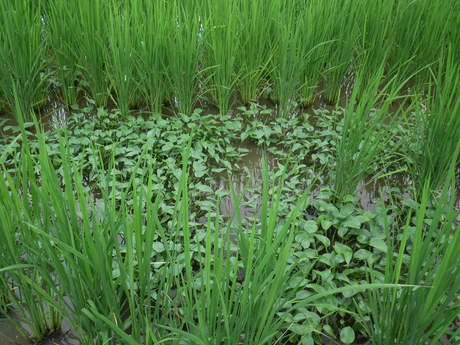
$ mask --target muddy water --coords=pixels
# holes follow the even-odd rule
[[[242,219],[256,216],[260,210],[260,198],[254,199],[254,194],[249,190],[261,190],[262,186],[262,169],[264,155],[267,161],[268,170],[273,172],[277,170],[277,158],[269,152],[253,143],[246,142],[239,146],[249,151],[238,165],[243,168],[233,174],[230,181],[227,176],[220,175],[215,178],[219,181],[217,189],[230,191],[230,184],[232,184],[237,198],[243,197],[240,204],[240,212]],[[377,204],[380,203],[380,191],[384,192],[393,187],[403,189],[412,183],[408,176],[394,175],[392,177],[380,180],[363,182],[358,185],[356,195],[356,199],[364,210],[374,211]],[[235,210],[235,199],[232,197],[221,202],[221,211],[224,217],[233,217]],[[406,199],[411,197],[410,193],[406,192],[403,195]],[[246,186],[249,191],[243,195]]]
[[[260,212],[260,199],[250,190],[260,190],[262,187],[262,168],[264,154],[267,162],[267,167],[269,171],[274,171],[277,161],[275,156],[255,144],[248,142],[244,142],[238,146],[249,151],[239,164],[240,169],[233,174],[229,180],[228,176],[223,174],[214,176],[218,182],[217,189],[228,191],[233,187],[237,199],[241,201],[239,209],[241,218],[244,219],[255,217]],[[231,194],[229,198],[222,200],[220,207],[223,217],[228,218],[233,217],[235,212],[235,207],[236,201]]]
[[[260,190],[262,186],[262,171],[263,157],[265,156],[269,171],[277,171],[277,158],[263,148],[249,142],[245,142],[239,146],[249,151],[239,163],[240,168],[231,177],[230,182],[227,175],[218,175],[214,177],[218,180],[217,188],[229,191],[232,183],[237,199],[242,198],[239,209],[242,219],[253,217],[259,215],[261,201],[259,197],[251,192],[242,193],[246,187],[250,190]],[[358,187],[356,198],[365,210],[374,211],[379,200],[380,190],[384,191],[393,186],[402,189],[412,183],[409,178],[396,175],[390,178],[373,182],[361,183]],[[26,345],[30,343],[8,322],[0,319],[0,345]],[[42,117],[42,121],[46,129],[54,129],[67,123],[67,111],[56,103],[46,117]],[[79,342],[66,325],[62,333],[53,336],[40,344],[47,345],[79,345]],[[224,217],[232,217],[235,212],[235,199],[231,197],[222,201],[221,206],[221,212]],[[309,112],[313,108],[333,108],[318,100],[311,108],[298,110],[302,112]],[[0,119],[7,119],[9,125],[15,125],[14,117],[6,114],[1,114]],[[273,104],[267,100],[266,104],[268,108],[273,108]],[[270,117],[276,117],[276,109]],[[412,197],[407,192],[403,197]],[[460,184],[458,189],[460,193]]]
[[[28,340],[14,327],[12,323],[4,319],[0,319],[0,345],[28,345],[32,343]],[[43,341],[39,343],[35,343],[33,344],[48,345],[80,345],[79,341],[76,337],[71,331],[68,325],[64,321],[62,331],[49,337]],[[27,326],[23,323],[20,324],[24,329],[27,333]],[[16,316],[12,316],[13,318]]]

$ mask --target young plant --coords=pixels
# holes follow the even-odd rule
[[[162,108],[163,102],[169,99],[171,92],[170,86],[166,78],[166,74],[168,67],[165,52],[168,48],[169,41],[168,38],[171,33],[168,26],[169,15],[168,8],[168,3],[163,1],[143,1],[141,6],[136,6],[137,14],[132,14],[136,19],[132,25],[137,28],[137,36],[135,42],[136,49],[138,56],[138,62],[135,66],[139,83],[139,89],[140,93],[152,112],[161,112]]]
[[[81,70],[82,77],[81,86],[88,94],[89,99],[93,100],[97,106],[105,106],[109,97],[107,75],[107,69],[111,69],[107,66],[108,42],[107,42],[108,1],[100,0],[82,0],[77,2],[75,15],[78,23],[74,29],[79,33],[77,40],[77,52],[79,59],[78,65]]]
[[[327,30],[328,40],[333,41],[328,46],[328,54],[325,58],[326,66],[324,73],[325,89],[325,100],[332,104],[338,103],[342,96],[342,88],[345,82],[345,78],[352,64],[358,36],[358,26],[354,24],[362,17],[361,7],[356,5],[355,1],[351,0],[332,0],[334,1],[321,2],[321,6],[327,6],[325,13],[327,17],[327,22],[322,24]]]
[[[279,103],[279,112],[280,116],[285,117],[289,116],[299,100],[299,92],[302,76],[300,72],[305,70],[307,58],[305,50],[303,46],[302,25],[297,15],[298,7],[288,3],[280,14],[277,22],[275,40],[276,49],[272,61],[273,65],[272,74],[274,92]]]
[[[343,134],[337,148],[337,159],[333,183],[336,196],[340,199],[345,195],[354,193],[358,184],[373,174],[371,169],[386,146],[396,133],[394,130],[400,121],[402,121],[411,108],[400,105],[396,111],[390,113],[390,106],[396,98],[404,83],[400,84],[396,83],[397,77],[391,80],[382,88],[378,90],[382,80],[383,70],[383,64],[365,85],[367,91],[362,91],[362,80],[369,76],[357,76],[351,97],[345,108],[345,113]],[[358,94],[361,98],[357,101]]]
[[[328,61],[329,53],[329,45],[333,44],[334,42],[323,25],[318,25],[318,18],[329,18],[330,12],[326,2],[307,2],[304,7],[300,8],[297,25],[301,31],[302,43],[299,48],[304,49],[304,63],[303,68],[297,71],[301,78],[301,83],[299,91],[300,104],[305,107],[310,106],[317,96],[318,89],[323,78],[324,67]]]
[[[172,1],[168,13],[166,20],[168,25],[169,43],[166,49],[166,60],[168,63],[167,76],[173,99],[169,100],[177,107],[178,112],[190,115],[198,99],[199,85],[199,78],[202,72],[199,69],[199,63],[202,52],[202,35],[200,32],[203,18],[200,18],[198,12],[187,8],[178,1]]]
[[[216,1],[210,1],[204,6],[206,11],[204,15],[208,20],[203,32],[205,48],[204,68],[206,72],[205,84],[209,92],[210,101],[217,106],[222,114],[227,114],[231,105],[231,100],[234,95],[237,78],[235,74],[235,68],[236,58],[239,53],[240,45],[240,38],[237,34],[238,30],[237,2],[233,1],[220,0]]]
[[[106,55],[107,60],[105,65],[109,66],[108,73],[111,87],[115,92],[115,102],[123,116],[128,115],[137,98],[137,84],[135,81],[135,67],[137,55],[133,46],[137,26],[135,24],[136,20],[133,14],[137,4],[136,1],[131,4],[127,3],[123,5],[114,0],[109,9],[108,32],[108,41],[110,48],[110,53]]]
[[[415,165],[415,173],[417,184],[419,191],[429,182],[432,190],[439,188],[446,178],[452,159],[456,161],[456,167],[460,162],[460,158],[459,154],[460,146],[460,67],[454,57],[450,48],[440,59],[439,67],[435,78],[435,84],[430,90],[428,97],[426,111],[420,114],[422,125],[422,131],[418,137],[420,157],[416,156],[412,159]]]
[[[238,35],[240,38],[240,48],[237,57],[237,62],[238,88],[243,103],[248,105],[251,101],[255,101],[267,86],[267,79],[270,74],[270,63],[277,45],[272,44],[279,41],[275,37],[276,33],[274,30],[276,19],[279,15],[281,8],[281,1],[257,0],[254,1],[243,1],[239,2],[239,15],[240,21]]]
[[[394,1],[376,2],[369,3],[365,1],[359,4],[366,7],[360,11],[364,14],[360,19],[359,26],[360,31],[356,54],[357,58],[353,69],[357,75],[365,75],[369,76],[373,75],[379,70],[380,66],[385,65],[388,58],[389,52],[392,42],[389,38],[391,34],[394,5]],[[372,78],[366,78],[362,81],[361,90],[366,93],[366,84]]]
[[[417,285],[417,288],[408,288],[380,291],[376,290],[368,292],[370,311],[370,321],[364,324],[373,345],[388,345],[399,344],[430,345],[439,344],[441,338],[446,338],[441,342],[451,344],[458,343],[460,329],[454,327],[460,313],[460,243],[460,228],[458,224],[459,210],[455,211],[455,172],[451,165],[441,196],[437,199],[431,199],[430,183],[425,183],[420,198],[420,204],[416,207],[414,218],[410,212],[399,240],[396,240],[395,231],[390,224],[391,219],[388,215],[384,220],[388,248],[385,275],[385,283],[404,283],[410,285]],[[394,251],[399,245],[399,253],[393,258]],[[371,268],[371,279],[375,282],[375,277]],[[430,201],[434,206],[434,210],[429,210]],[[429,214],[432,216],[428,223],[426,218]]]
[[[0,257],[1,271],[0,283],[6,284],[2,290],[4,300],[10,302],[12,307],[21,317],[21,321],[27,324],[29,332],[23,330],[18,326],[22,334],[28,339],[40,341],[61,328],[62,317],[52,303],[42,300],[40,290],[51,292],[51,288],[40,273],[42,269],[51,270],[47,263],[43,263],[45,267],[36,266],[43,254],[40,244],[33,241],[30,232],[22,232],[20,228],[22,224],[30,222],[37,224],[42,216],[42,208],[32,185],[36,188],[35,181],[32,177],[35,173],[33,161],[27,158],[27,140],[20,154],[23,158],[18,165],[19,171],[24,172],[13,179],[5,166],[3,159],[12,145],[3,152],[1,159],[0,197],[3,201],[0,206],[0,248],[2,253]],[[25,195],[33,201],[31,206],[23,196]],[[2,312],[7,312],[6,305],[2,305]],[[54,299],[55,295],[50,292],[50,300]],[[25,134],[23,126],[21,135]],[[53,286],[56,282],[50,282]]]
[[[13,84],[15,84],[16,90],[21,111],[28,115],[30,109],[39,104],[44,99],[44,77],[40,74],[43,72],[45,64],[44,59],[44,54],[46,42],[42,37],[43,26],[39,4],[30,2],[26,0],[8,0],[0,2],[0,20],[2,24],[0,27],[0,86],[5,101],[16,116],[15,95],[13,89]]]
[[[76,1],[67,1],[59,0],[46,2],[44,9],[46,14],[47,32],[46,38],[52,53],[52,67],[54,70],[53,76],[56,80],[59,86],[60,95],[64,104],[68,107],[77,103],[78,88],[77,87],[77,74],[79,67],[78,43],[80,32],[75,29],[79,26],[76,14],[77,10]]]

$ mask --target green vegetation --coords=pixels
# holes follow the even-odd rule
[[[116,344],[229,344],[332,344],[412,345],[460,344],[460,62],[460,5],[458,1],[399,0],[381,1],[347,0],[318,1],[220,0],[117,1],[91,0],[0,0],[0,299],[0,338],[3,325],[14,325],[31,343],[44,340],[67,324],[83,345]]]
[[[396,261],[388,260],[385,272],[385,282],[423,286],[417,289],[383,290],[383,292],[372,291],[369,295],[371,315],[367,329],[374,344],[437,344],[445,334],[460,334],[460,329],[450,330],[449,326],[457,319],[460,312],[460,303],[459,298],[460,280],[458,274],[460,259],[457,253],[460,243],[460,225],[455,223],[460,213],[454,210],[453,200],[449,200],[449,188],[455,188],[453,170],[450,170],[447,180],[447,184],[432,210],[428,209],[430,183],[426,184],[421,196],[421,204],[414,207],[415,227],[411,226],[412,211],[407,217],[401,236],[398,240],[391,236],[392,226],[388,218],[384,220],[388,247],[387,252],[388,258],[397,250]],[[424,218],[429,211],[433,214],[429,226],[424,226]],[[404,274],[404,264],[405,260],[407,265],[407,275]],[[409,255],[404,254],[407,250]]]
[[[161,110],[161,104],[170,104],[179,112],[191,113],[199,99],[217,106],[224,115],[235,101],[247,104],[267,92],[286,112],[299,103],[309,105],[324,91],[324,99],[334,105],[346,96],[346,88],[357,75],[374,75],[383,64],[386,80],[398,76],[400,82],[413,77],[409,84],[419,92],[426,90],[434,83],[431,71],[439,71],[441,53],[451,49],[453,58],[459,57],[458,28],[458,5],[456,1],[395,0],[383,2],[370,2],[362,0],[298,1],[241,0],[219,1],[174,0],[154,3],[144,0],[126,2],[114,1],[47,1],[35,2],[3,0],[1,10],[2,29],[0,35],[2,103],[14,109],[12,82],[17,82],[20,103],[24,109],[45,101],[50,84],[54,86],[56,97],[69,107],[83,97],[103,107],[111,98],[125,116],[139,105],[146,105],[153,111]]]

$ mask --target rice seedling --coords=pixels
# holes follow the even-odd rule
[[[80,33],[75,28],[79,26],[76,14],[77,11],[76,2],[72,1],[60,1],[50,1],[45,3],[44,8],[46,15],[46,37],[52,57],[53,78],[57,81],[61,98],[65,105],[69,106],[77,103],[77,96],[78,92],[77,83],[77,73],[79,69],[78,41]]]
[[[429,66],[437,62],[439,52],[445,48],[448,41],[446,41],[447,31],[454,26],[449,19],[451,17],[450,13],[454,2],[430,1],[412,1],[408,0],[399,2],[395,5],[393,19],[394,24],[389,39],[391,43],[391,49],[388,64],[388,70],[390,74],[399,74],[402,79],[406,79],[410,75],[414,74],[418,81],[413,86],[422,89],[423,84],[430,81],[430,76],[427,69],[420,71],[421,67]]]
[[[243,103],[246,104],[257,99],[257,98],[267,86],[267,79],[270,74],[270,63],[276,48],[274,44],[274,29],[276,20],[281,10],[281,2],[277,1],[257,0],[255,1],[243,1],[239,2],[239,11],[238,13],[240,20],[238,35],[240,38],[240,48],[237,57],[237,62],[238,88]]]
[[[207,25],[197,11],[192,11],[183,6],[177,1],[173,1],[168,8],[168,14],[166,18],[170,40],[166,50],[167,72],[166,76],[172,93],[170,102],[175,105],[180,113],[191,114],[198,98],[199,86],[199,79],[202,72],[199,69],[199,63],[202,52],[203,41],[201,27]]]
[[[1,272],[0,277],[0,315],[2,316],[6,314],[10,308],[11,302],[9,298],[9,290],[10,290],[9,286],[7,282],[7,278],[4,272]]]
[[[356,44],[358,37],[358,26],[354,24],[359,21],[361,16],[360,7],[356,5],[354,1],[346,0],[327,1],[324,6],[328,6],[324,13],[328,16],[329,20],[326,26],[328,40],[333,42],[328,46],[329,50],[326,57],[324,74],[325,88],[325,98],[328,103],[335,104],[340,100],[343,86],[347,74],[353,62]]]
[[[268,198],[267,167],[264,163],[264,194],[260,219],[255,220],[250,229],[243,229],[237,200],[235,220],[224,225],[218,216],[213,222],[208,214],[205,246],[200,256],[200,268],[194,277],[186,255],[186,271],[187,277],[193,276],[192,282],[187,279],[183,284],[185,303],[185,324],[187,332],[182,336],[190,341],[198,340],[202,344],[213,344],[217,343],[232,344],[238,343],[253,344],[271,343],[279,338],[285,325],[283,318],[276,315],[286,307],[288,301],[293,298],[294,291],[287,292],[287,282],[294,274],[295,265],[288,264],[289,250],[296,232],[296,220],[306,206],[308,191],[302,195],[297,205],[285,223],[277,224],[276,217],[282,192],[283,177],[281,177],[276,193],[270,203]],[[239,250],[234,252],[236,248],[232,243],[232,233],[236,236]],[[241,269],[244,275],[239,283],[238,273]],[[187,205],[187,197],[185,193],[183,202]],[[224,235],[220,235],[222,226],[225,230]],[[185,240],[187,238],[186,229],[184,231]],[[178,334],[180,329],[172,329]],[[234,194],[235,200],[241,199]],[[187,241],[184,248],[187,252]]]
[[[425,112],[419,112],[422,124],[422,131],[417,137],[419,149],[412,158],[414,165],[414,173],[419,192],[429,181],[432,191],[441,186],[447,175],[452,159],[456,159],[456,166],[460,163],[459,151],[460,147],[460,100],[459,96],[460,82],[460,67],[455,60],[451,48],[441,56],[437,73],[434,76],[434,84],[429,93]],[[421,157],[417,156],[420,151]]]
[[[160,112],[163,102],[168,99],[171,93],[166,77],[168,66],[165,52],[168,46],[169,42],[168,38],[170,34],[168,28],[167,19],[169,15],[167,8],[167,2],[143,1],[136,9],[141,12],[132,15],[137,18],[133,26],[137,25],[137,34],[138,39],[135,45],[138,56],[138,64],[135,65],[137,71],[139,90],[144,100],[149,106],[150,110],[156,112]]]
[[[411,212],[407,217],[400,240],[395,238],[391,220],[388,215],[384,220],[388,247],[385,274],[385,283],[403,283],[420,287],[380,291],[376,290],[367,292],[370,303],[370,320],[365,326],[373,345],[386,344],[439,344],[440,341],[451,344],[457,343],[460,330],[452,327],[460,312],[460,258],[458,254],[460,250],[460,228],[458,224],[459,211],[454,211],[455,171],[451,165],[443,191],[438,199],[431,199],[431,184],[426,182],[420,196],[420,204],[415,208],[413,218]],[[429,211],[428,205],[431,201],[435,206],[432,219],[428,224],[425,218]],[[393,257],[393,252],[399,248],[399,253]]]
[[[63,317],[84,344],[310,344],[323,342],[325,336],[350,344],[361,330],[349,296],[355,296],[359,311],[371,310],[361,321],[368,338],[376,344],[435,344],[441,336],[455,344],[460,334],[452,327],[459,312],[458,235],[458,214],[454,206],[454,169],[458,174],[460,143],[460,64],[458,1],[427,0],[374,2],[345,0],[317,1],[216,0],[126,1],[81,0],[33,2],[5,0],[0,3],[0,33],[0,103],[15,113],[21,128],[5,127],[4,133],[17,131],[17,138],[0,138],[0,312],[4,315],[15,308],[31,328],[30,338],[40,339],[59,328]],[[355,200],[357,187],[364,182],[404,171],[406,164],[412,168],[415,195],[421,206],[411,201],[365,212]],[[32,129],[33,108],[48,81],[60,87],[62,101],[71,106],[80,91],[99,109],[88,106],[67,114],[68,126],[44,133],[38,120]],[[297,104],[308,105],[322,92],[331,104],[341,100],[346,78],[355,83],[344,110],[321,110],[287,119]],[[240,168],[259,179],[237,191],[222,180],[222,174],[243,176]],[[278,119],[260,104],[233,109],[235,103],[256,101],[262,95],[278,103]],[[387,211],[414,207],[400,235],[400,221]],[[219,107],[219,117],[194,109],[202,98]],[[146,104],[154,116],[127,117],[135,106]],[[178,116],[159,115],[168,101]],[[387,192],[393,197],[412,187],[406,184]],[[329,174],[311,182],[318,165]],[[383,228],[387,242],[372,239]],[[312,185],[319,184],[319,194],[310,199]],[[261,164],[264,149],[272,162]],[[445,185],[437,200],[429,197]],[[220,201],[230,205],[223,213]],[[245,215],[240,209],[251,208]]]
[[[278,100],[279,106],[279,112],[281,116],[286,117],[290,114],[295,107],[299,99],[298,95],[302,78],[302,74],[298,71],[304,71],[307,58],[305,55],[305,50],[302,45],[303,40],[302,31],[303,25],[297,17],[298,8],[294,5],[286,4],[279,16],[274,37],[274,45],[276,48],[272,61],[272,82],[275,96]]]
[[[131,13],[140,13],[134,9],[138,2],[131,4],[126,3],[122,6],[118,1],[114,1],[109,8],[108,13],[108,35],[109,53],[105,55],[106,60],[107,72],[111,88],[113,88],[115,95],[115,101],[122,115],[128,115],[131,107],[137,99],[138,93],[137,88],[137,84],[134,79],[137,59],[137,55],[133,47],[135,30],[137,27]]]
[[[358,184],[370,174],[369,170],[376,161],[380,153],[395,134],[393,130],[412,108],[415,104],[404,109],[402,104],[395,112],[390,113],[390,105],[397,97],[404,83],[396,83],[397,77],[387,81],[384,87],[379,90],[382,79],[384,65],[381,65],[378,71],[365,83],[366,91],[360,91],[363,76],[357,76],[352,94],[346,105],[344,123],[343,134],[337,148],[337,158],[333,183],[335,192],[339,199],[347,194],[353,194]],[[360,95],[359,103],[356,99]],[[379,102],[384,95],[384,100]]]
[[[236,71],[236,58],[239,53],[240,45],[240,38],[238,35],[238,28],[239,22],[236,1],[228,1],[221,0],[217,1],[210,1],[204,5],[204,17],[209,18],[204,29],[203,34],[205,49],[203,67],[206,71],[205,86],[209,92],[209,98],[211,102],[217,106],[222,114],[227,114],[231,105],[231,100],[235,92],[235,85],[237,80]]]
[[[39,104],[44,99],[45,79],[41,74],[45,66],[44,59],[44,54],[46,43],[42,36],[43,25],[40,10],[40,4],[23,0],[16,1],[10,0],[0,2],[0,19],[2,23],[0,30],[0,86],[4,98],[10,110],[16,111],[13,87],[13,83],[15,83],[21,108],[27,116],[28,110]]]
[[[86,323],[88,329],[85,329],[85,321],[80,315],[81,303],[86,303],[90,299],[97,299],[100,305],[118,305],[110,293],[112,281],[112,262],[102,260],[106,249],[106,241],[113,240],[99,225],[95,216],[92,222],[95,230],[94,235],[107,235],[96,243],[91,243],[93,234],[83,232],[90,230],[88,225],[89,219],[88,209],[79,209],[83,216],[84,227],[79,224],[80,219],[76,216],[78,206],[76,197],[72,194],[72,199],[68,200],[70,192],[64,194],[61,190],[61,183],[57,176],[44,159],[47,154],[42,152],[39,163],[42,169],[39,188],[36,179],[30,173],[30,165],[26,162],[20,171],[23,176],[32,176],[32,183],[29,193],[33,196],[38,196],[31,199],[32,210],[41,209],[41,214],[33,214],[26,206],[29,200],[22,201],[20,195],[15,196],[17,212],[25,215],[24,221],[18,224],[18,231],[23,236],[30,236],[26,242],[32,255],[35,259],[35,268],[43,267],[42,273],[44,281],[51,285],[50,289],[40,290],[41,296],[49,303],[57,308],[66,316],[71,312],[74,317],[70,323],[79,334],[83,342],[90,343],[97,342],[106,335],[102,330],[91,332],[91,326]],[[89,249],[93,250],[93,255],[97,253],[98,257],[78,255],[78,251],[84,252]],[[108,276],[103,276],[94,271],[103,268]],[[5,232],[13,229],[12,224],[4,224]],[[57,250],[61,246],[68,249],[68,253],[62,253]],[[69,176],[65,176],[65,182],[69,183],[67,190],[72,185]],[[44,247],[38,247],[35,243],[44,242]],[[94,261],[94,269],[89,261],[91,257]],[[57,242],[51,240],[59,234]],[[86,205],[86,200],[82,200],[80,205]],[[54,291],[59,298],[54,300]],[[47,269],[51,263],[53,270]],[[68,205],[66,201],[74,201]],[[97,281],[103,286],[93,283]],[[43,234],[41,238],[36,233]],[[100,277],[104,280],[94,280]],[[75,318],[81,323],[76,323]],[[112,250],[109,257],[112,258]],[[85,332],[81,332],[82,326]],[[82,228],[80,232],[76,230]],[[65,298],[70,297],[70,301]]]
[[[356,66],[353,67],[356,75],[372,75],[378,71],[380,67],[385,64],[388,58],[391,42],[390,38],[392,27],[392,14],[394,7],[394,1],[389,1],[385,2],[361,2],[360,5],[366,8],[359,10],[364,14],[359,24],[360,33],[359,34],[359,41],[357,46],[356,59]],[[364,79],[360,89],[364,92],[367,88],[366,83],[369,79]]]
[[[108,24],[108,18],[107,14],[109,2],[101,0],[85,0],[81,1],[76,1],[76,15],[78,25],[73,29],[80,34],[77,35],[77,52],[79,59],[78,65],[81,71],[82,79],[80,82],[81,88],[88,93],[87,97],[93,101],[97,106],[106,106],[109,95],[108,90],[107,72],[108,66],[106,67],[108,50]]]
[[[62,318],[55,308],[41,298],[40,290],[48,290],[49,288],[35,264],[43,253],[37,243],[35,252],[29,249],[33,242],[29,232],[20,232],[21,223],[27,222],[33,222],[37,224],[42,214],[36,199],[37,195],[34,191],[29,189],[29,179],[33,171],[32,160],[23,160],[18,164],[25,174],[14,179],[9,174],[3,162],[3,158],[7,151],[2,154],[0,189],[0,198],[2,202],[0,206],[0,240],[2,253],[0,260],[2,271],[1,281],[6,284],[3,298],[10,302],[16,313],[20,315],[21,321],[26,323],[31,333],[21,331],[25,337],[31,340],[41,340],[60,329]],[[32,208],[23,195],[31,196]],[[44,270],[50,270],[48,263],[44,262]],[[21,212],[24,208],[28,208],[28,213]],[[22,150],[21,155],[26,155],[26,151]],[[50,294],[52,300],[55,294]]]
[[[423,29],[420,33],[420,48],[416,55],[414,63],[417,69],[423,66],[434,66],[431,68],[437,68],[437,64],[439,59],[440,53],[447,48],[450,43],[448,39],[448,32],[458,25],[458,22],[453,21],[455,14],[455,2],[434,1],[432,2],[427,2],[423,11],[423,16],[424,20]],[[430,70],[427,68],[416,74],[414,82],[414,87],[418,87],[422,90],[426,90],[426,85],[432,82]]]
[[[327,34],[329,32],[322,26],[318,25],[318,18],[328,18],[330,14],[325,2],[307,2],[303,8],[298,12],[298,25],[301,31],[302,43],[301,45],[304,49],[304,56],[305,62],[303,68],[298,71],[302,80],[299,91],[300,102],[303,106],[307,106],[311,105],[316,97],[316,93],[323,78],[324,66],[327,60],[329,53],[328,46],[334,42]]]

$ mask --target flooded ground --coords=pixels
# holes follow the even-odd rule
[[[249,141],[245,141],[237,146],[248,151],[238,163],[239,167],[231,177],[225,174],[217,174],[213,176],[216,181],[215,189],[230,191],[230,184],[232,184],[237,198],[243,198],[239,209],[242,219],[250,218],[259,215],[261,201],[259,195],[253,192],[261,189],[262,183],[263,160],[266,159],[268,170],[273,171],[277,168],[278,158],[264,148]],[[377,204],[381,202],[380,192],[385,191],[392,187],[398,187],[403,193],[403,197],[408,198],[412,197],[408,190],[412,183],[411,179],[404,175],[394,175],[384,179],[372,181],[364,181],[358,186],[355,198],[364,210],[374,211]],[[0,319],[0,345],[22,345],[31,344],[13,326],[10,322]],[[47,111],[48,115],[42,117],[42,122],[45,128],[52,130],[59,126],[61,127],[67,125],[67,111],[56,102],[52,104],[51,108]],[[40,344],[47,345],[76,345],[81,344],[66,325],[61,333],[52,336]],[[235,212],[235,203],[234,196],[221,201],[221,212],[224,217],[232,217]],[[17,123],[12,116],[7,114],[0,114],[0,129],[6,125],[14,125]],[[327,109],[336,109],[318,100],[311,108],[298,110],[301,112],[308,112],[312,109],[320,108]],[[276,110],[266,120],[268,121],[277,117]],[[204,113],[215,113],[216,108],[208,108]],[[271,108],[275,105],[269,101],[264,101],[267,107]],[[5,133],[11,134],[10,129],[6,128]],[[457,193],[460,194],[460,184],[457,189]],[[246,187],[248,191],[242,196]],[[460,200],[456,204],[460,208]]]
[[[25,338],[14,326],[11,322],[4,319],[0,319],[0,345],[30,345],[30,341]],[[69,325],[64,322],[62,331],[58,333],[51,336],[45,340],[39,343],[35,342],[31,344],[33,344],[48,345],[80,345],[80,342],[76,336],[71,332]],[[23,322],[21,325],[27,333],[27,326]]]

